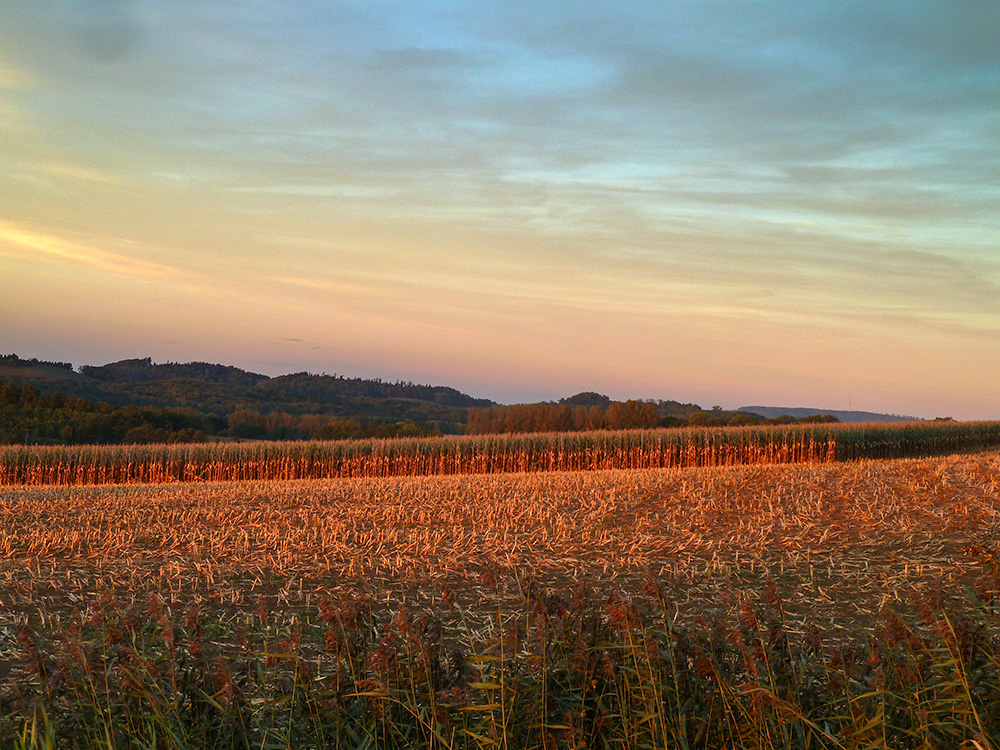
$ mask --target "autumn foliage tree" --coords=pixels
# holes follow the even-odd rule
[[[646,402],[631,400],[623,402],[611,402],[605,415],[605,424],[607,428],[613,430],[656,427],[659,423],[659,415],[654,405]]]
[[[606,408],[600,405],[577,405],[546,403],[523,404],[468,409],[468,430],[470,434],[555,432],[583,431],[605,429],[616,430],[657,427],[660,420],[656,407],[651,403],[631,400],[624,402],[609,402]]]

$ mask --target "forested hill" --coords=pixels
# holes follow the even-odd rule
[[[261,391],[292,400],[330,401],[347,398],[363,398],[402,399],[423,401],[451,407],[489,407],[493,402],[487,399],[476,399],[450,387],[421,385],[410,382],[388,382],[377,379],[348,378],[340,376],[318,375],[302,372],[269,379],[260,385]]]
[[[320,375],[303,372],[274,377],[247,371],[234,366],[200,362],[178,363],[154,363],[151,358],[128,359],[99,366],[82,365],[78,374],[69,363],[20,358],[15,354],[0,356],[0,380],[39,381],[63,381],[58,386],[75,390],[91,390],[95,393],[77,395],[97,396],[97,391],[122,393],[137,392],[153,397],[155,390],[120,387],[135,384],[145,384],[163,381],[195,381],[201,384],[235,386],[234,395],[242,393],[240,389],[257,389],[265,400],[331,402],[354,398],[409,399],[456,407],[489,406],[495,403],[488,399],[477,399],[450,387],[424,385],[401,381],[391,382],[378,379],[350,378],[337,375]],[[237,403],[234,408],[241,408],[243,404]]]
[[[268,376],[245,371],[236,367],[202,362],[176,363],[170,362],[159,364],[153,363],[149,357],[142,359],[128,359],[100,366],[82,366],[79,371],[95,380],[121,382],[144,382],[174,379],[193,379],[208,383],[221,383],[251,387],[268,380]]]
[[[847,423],[890,422],[911,421],[919,421],[918,417],[859,411],[842,411],[826,409],[787,407],[749,406],[740,407],[739,411],[748,412],[767,418],[777,418],[785,415],[799,419],[820,415],[831,415],[839,421]]]
[[[231,366],[201,362],[179,363],[155,363],[149,358],[128,359],[99,366],[83,366],[77,373],[69,363],[23,359],[14,354],[0,357],[0,381],[32,386],[42,393],[61,392],[71,396],[109,404],[186,410],[204,416],[206,433],[217,434],[227,431],[245,437],[312,437],[320,426],[336,422],[337,435],[348,436],[386,432],[386,425],[415,425],[427,431],[463,432],[468,407],[491,407],[493,401],[474,398],[449,387],[305,373],[271,377]]]
[[[817,416],[817,410],[753,408],[733,413],[716,406],[706,411],[696,404],[662,400],[618,401],[590,390],[556,401],[501,406],[488,399],[477,399],[450,387],[302,372],[273,377],[228,365],[199,362],[155,364],[149,356],[76,369],[69,363],[0,355],[0,385],[5,387],[0,415],[0,442],[104,442],[179,439],[199,434],[221,438],[288,440],[412,436],[432,434],[531,432],[687,426],[715,427],[802,421],[837,421],[842,412]],[[887,415],[864,414],[868,421],[887,421]]]

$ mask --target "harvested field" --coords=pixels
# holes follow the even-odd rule
[[[1000,736],[1000,565],[1000,453],[928,459],[774,466],[194,484],[19,487],[0,490],[0,748],[133,746],[198,747],[647,747],[993,747]]]
[[[483,573],[503,578],[513,575],[561,585],[578,581],[628,584],[649,573],[670,585],[684,610],[717,604],[719,587],[756,586],[769,577],[781,583],[789,607],[801,617],[836,623],[866,621],[886,600],[896,600],[936,581],[976,584],[976,550],[991,550],[1000,536],[1000,456],[990,453],[959,457],[820,465],[298,481],[184,485],[8,488],[0,492],[0,568],[5,616],[52,613],[82,602],[104,588],[134,593],[152,590],[168,596],[195,591],[237,604],[245,593],[276,595],[308,606],[317,590],[362,586],[433,596],[443,587],[473,586]]]

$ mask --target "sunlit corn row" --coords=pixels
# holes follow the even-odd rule
[[[1000,445],[1000,423],[976,423],[877,425],[816,425],[652,430],[636,431],[321,442],[251,443],[222,443],[187,445],[8,447],[0,448],[0,485],[143,483],[269,480],[316,478],[369,477],[655,468],[790,463],[817,463],[864,458],[890,458],[938,454]]]
[[[871,550],[893,544],[897,549],[932,556],[944,545],[972,544],[1000,522],[1000,453],[986,453],[967,457],[805,466],[708,468],[701,470],[552,473],[518,476],[409,477],[303,482],[61,488],[25,487],[0,490],[0,558],[20,563],[49,560],[65,569],[78,565],[148,565],[181,571],[251,572],[256,570],[283,575],[431,577],[496,566],[575,576],[610,570],[685,569],[708,560],[749,560],[771,556]]]
[[[256,443],[224,443],[178,446],[91,446],[40,448],[9,447],[0,452],[0,484],[63,484],[158,483],[176,481],[282,480],[306,478],[367,477],[675,467],[770,463],[820,462],[833,459],[834,444],[828,435],[814,435],[815,430],[783,428],[767,430],[674,430],[486,436],[458,438],[405,439],[322,442]]]

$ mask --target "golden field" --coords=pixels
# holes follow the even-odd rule
[[[315,587],[376,586],[425,592],[476,581],[482,573],[568,581],[616,581],[651,573],[676,588],[683,600],[697,599],[701,590],[773,579],[787,583],[789,603],[813,602],[818,617],[870,613],[882,602],[935,579],[972,581],[977,551],[995,547],[1000,519],[1000,455],[993,453],[936,458],[823,464],[685,469],[190,484],[3,488],[0,492],[0,581],[6,582],[5,613],[31,611],[35,591],[50,590],[51,605],[87,599],[101,588],[160,591],[243,589],[306,600]]]

